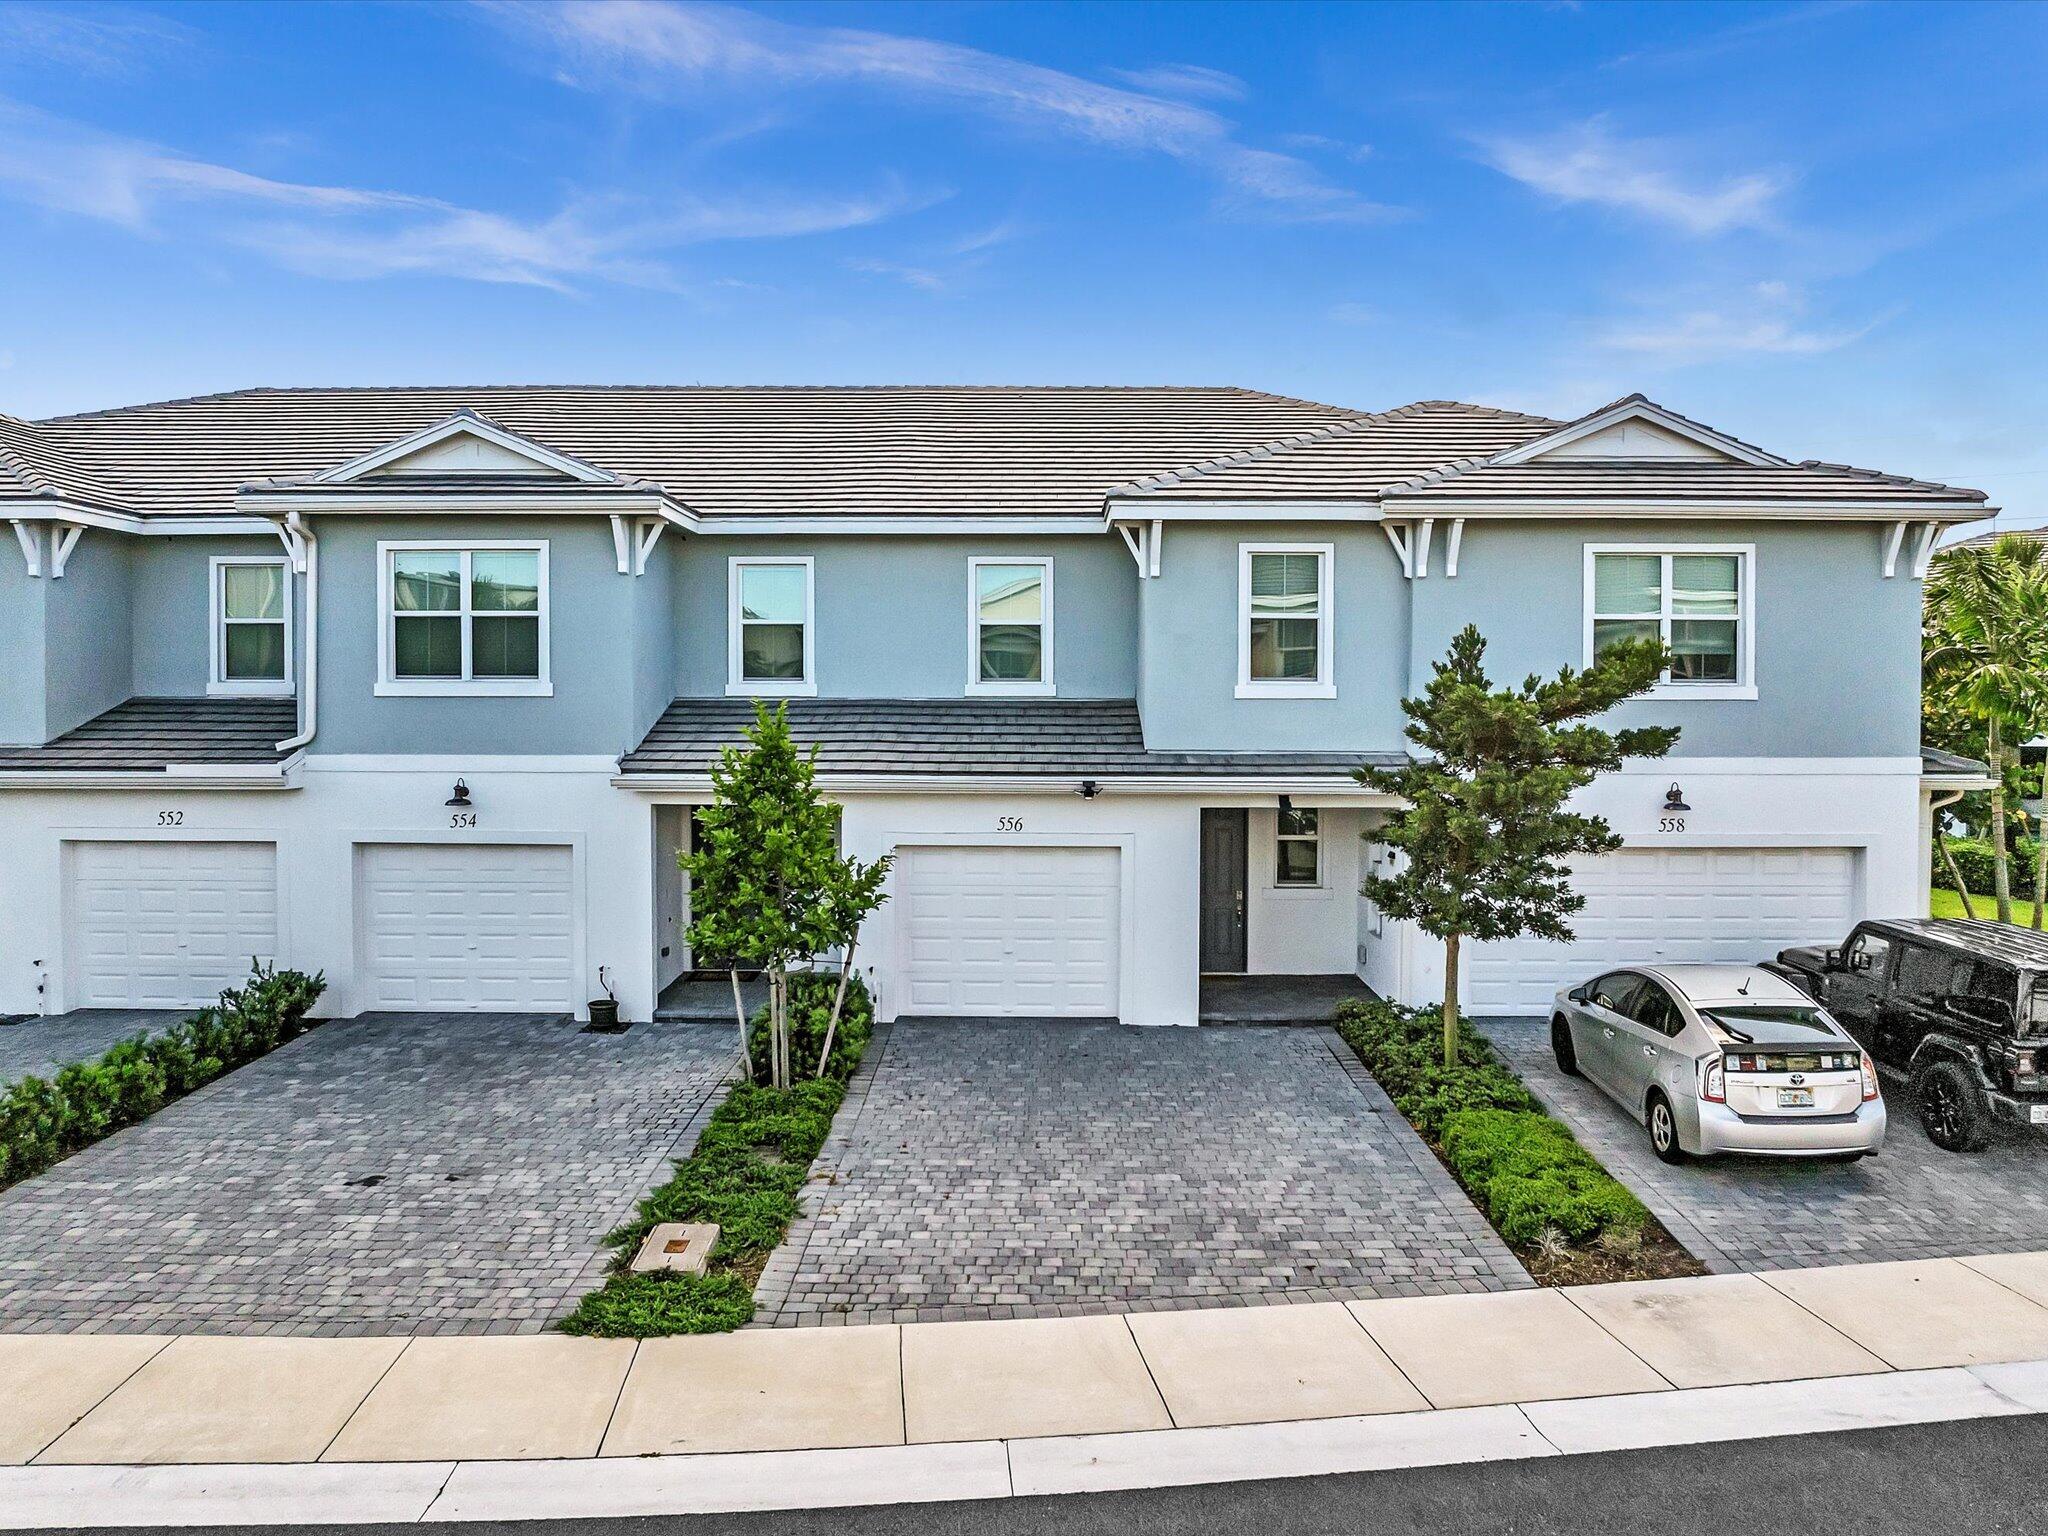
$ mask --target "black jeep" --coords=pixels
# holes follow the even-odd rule
[[[2006,924],[1981,921],[1917,919],[1864,921],[1840,947],[1787,949],[1769,966],[1820,1000],[1880,1063],[1907,1071],[1920,1118],[1930,1140],[1950,1151],[1968,1151],[1981,1147],[1995,1122],[2048,1127],[2048,937]]]

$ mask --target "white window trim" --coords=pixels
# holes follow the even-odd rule
[[[808,697],[817,695],[814,558],[810,556],[763,557],[732,557],[728,561],[728,681],[725,692],[729,696],[759,698]],[[796,680],[747,680],[743,675],[743,645],[741,609],[741,574],[747,568],[785,566],[802,568],[804,579],[803,652],[803,678]]]
[[[1333,543],[1241,543],[1237,613],[1238,676],[1235,692],[1237,698],[1336,698],[1337,692],[1333,670],[1335,611]],[[1318,654],[1316,679],[1308,680],[1253,679],[1250,672],[1251,658],[1250,630],[1251,618],[1250,569],[1254,554],[1313,554],[1319,558]]]
[[[971,696],[1055,697],[1053,649],[1053,558],[1035,555],[1010,557],[992,556],[969,557],[967,573],[967,612],[968,650],[965,694]],[[980,630],[978,574],[983,566],[1038,566],[1042,572],[1041,621],[1041,678],[1034,681],[980,679]]]
[[[1756,546],[1752,544],[1657,543],[1588,544],[1584,547],[1582,665],[1590,667],[1594,661],[1595,561],[1599,555],[1733,555],[1739,558],[1739,612],[1737,616],[1738,676],[1735,682],[1673,682],[1668,677],[1655,685],[1642,697],[1675,700],[1754,700],[1759,697],[1756,682],[1756,601],[1755,590]],[[1661,582],[1662,625],[1667,644],[1672,620],[1670,581]]]
[[[214,556],[209,559],[209,666],[207,692],[209,696],[236,697],[267,697],[290,696],[295,692],[294,584],[288,562],[283,556]],[[284,675],[281,680],[230,680],[225,675],[226,656],[224,641],[225,616],[223,568],[232,566],[270,566],[280,568],[283,574]]]
[[[1321,808],[1315,807],[1296,807],[1296,811],[1308,811],[1316,817],[1316,831],[1311,834],[1291,834],[1284,831],[1285,812],[1275,812],[1272,890],[1277,893],[1295,893],[1320,892],[1325,888],[1326,866]],[[1280,845],[1289,842],[1306,842],[1314,845],[1316,856],[1316,878],[1311,882],[1290,882],[1281,880]]]
[[[547,540],[428,539],[379,542],[376,547],[378,572],[378,670],[373,692],[378,697],[551,697],[550,644],[549,548]],[[538,678],[482,678],[402,679],[394,676],[396,615],[393,598],[393,553],[420,550],[447,551],[461,555],[462,605],[454,614],[465,619],[470,617],[470,554],[491,551],[528,551],[536,553],[538,590]],[[471,633],[467,622],[461,627],[465,671],[469,668]]]

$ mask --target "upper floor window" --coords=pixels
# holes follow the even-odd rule
[[[1278,813],[1276,848],[1276,885],[1283,887],[1317,887],[1321,884],[1319,861],[1320,842],[1319,814],[1317,810],[1288,807]]]
[[[287,564],[282,558],[259,556],[224,556],[211,559],[209,693],[231,695],[289,694],[292,690],[292,585]]]
[[[809,556],[766,559],[732,559],[729,565],[729,665],[728,694],[750,696],[806,696],[815,694],[813,562]]]
[[[1333,603],[1330,589],[1334,547],[1327,544],[1240,545],[1239,656],[1238,697],[1335,697],[1332,668]]]
[[[1632,638],[1660,638],[1672,651],[1672,661],[1653,692],[1669,697],[1756,698],[1754,663],[1753,546],[1689,545],[1661,546],[1588,546],[1585,654],[1588,665],[1616,642]]]
[[[533,541],[490,541],[461,544],[398,542],[380,544],[380,667],[376,693],[390,695],[549,695],[547,544]]]
[[[968,693],[1048,696],[1055,691],[1052,680],[1051,621],[1052,565],[1050,560],[1015,561],[977,558],[969,560],[970,648]]]

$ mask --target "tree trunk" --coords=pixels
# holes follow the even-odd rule
[[[840,975],[815,1076],[819,1078],[824,1076],[848,989],[858,935],[857,929],[845,946]]]
[[[736,967],[728,969],[738,1023],[740,1043],[747,1079],[750,1084],[755,1081],[755,1069],[751,1057],[749,1038],[749,1021],[744,1004]]]
[[[2005,790],[2005,753],[1999,721],[1994,717],[1987,722],[1987,746],[1994,786],[1991,792],[1991,838],[1994,861],[1994,893],[1997,921],[2004,923],[2011,922],[2010,856],[2007,841],[2007,820]]]
[[[787,969],[778,970],[776,978],[776,1022],[778,1087],[786,1091],[792,1084],[790,1065],[789,982]]]
[[[2048,881],[2048,828],[2044,828],[2041,818],[2036,818],[2034,829],[2037,844],[2033,877],[2033,891],[2034,905],[2031,925],[2036,932],[2043,931],[2043,908],[2048,906],[2048,894],[2044,894],[2044,881]]]
[[[1444,1062],[1446,1068],[1454,1068],[1457,1063],[1457,1035],[1460,947],[1461,934],[1454,931],[1445,936],[1445,990],[1442,1011]]]
[[[1937,830],[1936,838],[1945,866],[1962,904],[1966,917],[1974,920],[1977,916],[1968,889],[1947,841],[1945,832]]]

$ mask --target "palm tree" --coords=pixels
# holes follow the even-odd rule
[[[1994,859],[1994,892],[1998,920],[2011,921],[2011,881],[2007,838],[2007,785],[2017,767],[2017,745],[2048,719],[2048,546],[2032,539],[2007,534],[1988,545],[1965,545],[1944,553],[1929,577],[1925,593],[1924,644],[1925,685],[1929,695],[1982,723],[1995,787],[1991,790],[1991,840]]]

